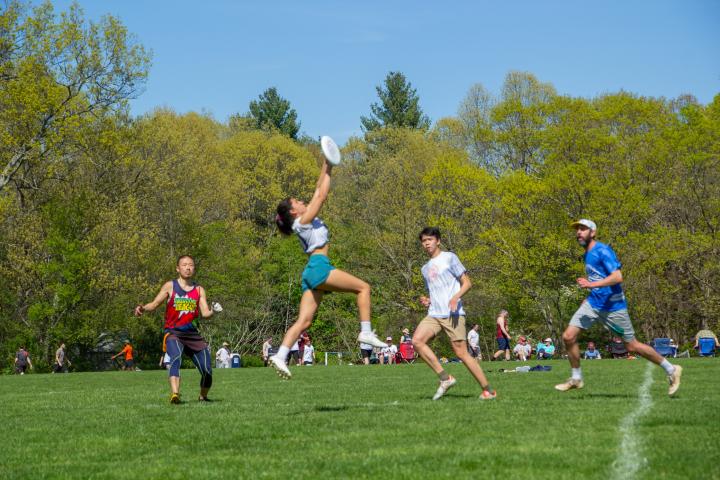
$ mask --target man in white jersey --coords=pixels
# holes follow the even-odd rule
[[[422,267],[422,272],[430,297],[422,296],[419,301],[428,308],[428,314],[419,324],[413,336],[413,343],[416,350],[426,363],[439,376],[440,384],[432,400],[438,400],[456,383],[456,379],[444,370],[428,343],[443,329],[451,341],[455,355],[460,359],[482,388],[480,400],[494,399],[497,393],[491,389],[482,369],[468,352],[466,340],[465,314],[461,299],[471,286],[471,282],[465,268],[455,254],[440,250],[441,235],[438,227],[425,227],[419,236],[423,248],[431,259]]]

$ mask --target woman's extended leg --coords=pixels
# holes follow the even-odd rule
[[[330,273],[326,281],[318,287],[319,289],[329,291],[355,293],[357,298],[357,302],[360,320],[369,322],[371,313],[371,302],[370,295],[371,289],[368,283],[348,273],[338,269],[334,269]]]
[[[371,320],[371,310],[370,285],[366,282],[348,273],[338,269],[335,269],[330,272],[328,277],[325,282],[318,287],[318,289],[329,291],[355,293],[356,295],[361,331],[358,337],[359,342],[371,345],[375,347],[383,348],[387,346],[384,342],[380,341],[372,331]]]
[[[306,290],[303,294],[301,300],[298,318],[294,324],[290,327],[285,335],[276,355],[269,359],[270,364],[282,378],[291,379],[291,373],[287,367],[286,363],[286,359],[291,346],[300,336],[302,332],[310,327],[315,313],[323,297],[323,292],[316,290]]]

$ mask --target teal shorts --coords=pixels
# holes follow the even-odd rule
[[[313,290],[324,283],[325,283],[331,271],[335,269],[326,255],[316,254],[310,256],[302,275],[302,289],[304,293],[307,290]]]

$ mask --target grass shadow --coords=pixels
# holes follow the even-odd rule
[[[332,412],[345,411],[350,409],[350,407],[346,405],[334,405],[336,406],[328,405],[323,405],[321,406],[316,406],[315,405],[314,410],[318,412]]]
[[[598,398],[620,398],[633,399],[637,399],[637,395],[626,394],[618,393],[620,394],[597,393],[587,393],[580,396],[568,397],[573,400],[578,400]]]

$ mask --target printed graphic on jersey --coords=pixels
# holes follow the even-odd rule
[[[181,296],[176,294],[173,301],[175,310],[177,311],[180,318],[185,314],[190,313],[195,311],[197,307],[197,300],[186,296]]]

